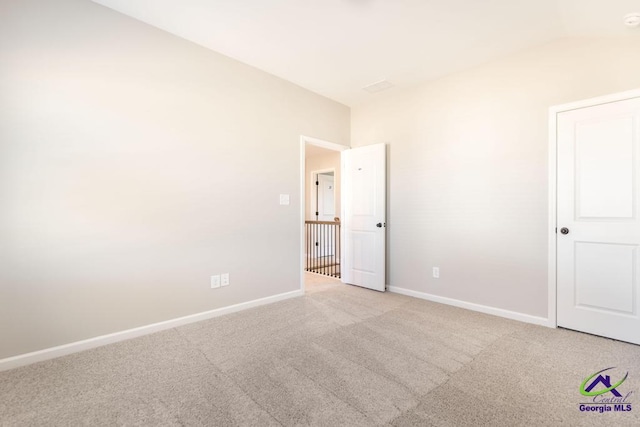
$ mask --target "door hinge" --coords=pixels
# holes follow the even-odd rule
[[[315,212],[315,215],[318,216],[319,216],[319,212]]]
[[[319,181],[316,181],[315,184],[317,187],[319,185]]]

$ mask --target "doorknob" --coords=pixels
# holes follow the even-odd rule
[[[381,228],[382,227],[382,223],[378,223],[377,222],[376,227]]]
[[[562,229],[561,227],[560,233],[564,235],[569,234],[569,229],[565,227],[563,227]]]

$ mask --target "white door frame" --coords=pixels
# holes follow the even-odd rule
[[[305,249],[305,208],[306,201],[305,168],[305,159],[306,143],[330,150],[341,152],[351,147],[302,135],[300,137],[300,229],[299,227],[300,235],[299,263],[300,279],[300,288],[304,293],[304,273],[305,259],[304,255]],[[341,203],[341,208],[340,217],[343,218],[342,211],[345,206]],[[342,261],[343,254],[341,254],[341,265]],[[341,191],[341,202],[343,197]],[[341,234],[341,240],[344,238]]]
[[[336,176],[336,172],[335,168],[328,168],[326,169],[315,170],[308,173],[310,178],[309,183],[309,194],[313,194],[315,189],[316,192],[317,190],[313,176],[317,174],[322,174],[330,172],[333,172],[334,176],[334,189],[336,184],[335,181]],[[316,200],[312,198],[310,202],[310,212],[315,212],[318,208]],[[334,213],[338,214],[337,212]],[[335,198],[334,201],[335,204]]]
[[[557,223],[557,115],[563,112],[609,103],[621,101],[628,99],[640,97],[640,89],[627,91],[555,106],[549,108],[549,154],[548,165],[549,183],[548,187],[549,193],[548,255],[548,307],[547,326],[557,329],[557,235],[556,231]]]

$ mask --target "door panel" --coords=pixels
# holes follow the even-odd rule
[[[359,148],[347,150],[342,153],[343,171],[343,183],[342,187],[344,204],[343,226],[344,244],[342,281],[348,283],[385,292],[385,258],[386,196],[386,144],[378,144]]]
[[[559,113],[557,119],[558,156],[557,207],[557,317],[559,326],[640,344],[640,293],[638,247],[640,243],[640,222],[638,218],[638,181],[639,173],[638,150],[640,146],[640,98],[610,103]]]
[[[637,264],[636,253],[637,245],[626,245],[584,242],[575,242],[575,282],[576,286],[575,305],[580,308],[595,308],[607,311],[631,314],[635,313],[634,294],[634,284],[637,280],[634,266]],[[607,286],[602,286],[603,282]]]
[[[369,251],[368,248],[373,247],[376,243],[376,232],[365,232],[353,231],[350,236],[353,242],[353,250],[351,259],[353,264],[352,266],[352,270],[367,274],[375,274],[376,267],[375,266],[375,257],[367,256]]]
[[[601,120],[587,120],[576,123],[575,129],[576,153],[576,198],[578,211],[577,215],[580,219],[597,218],[633,218],[634,194],[633,181],[634,147],[633,140],[634,124],[633,117],[625,115],[621,118],[615,115]]]

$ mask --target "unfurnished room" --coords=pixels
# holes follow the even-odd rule
[[[0,0],[0,426],[569,426],[640,426],[640,1],[631,0]]]

